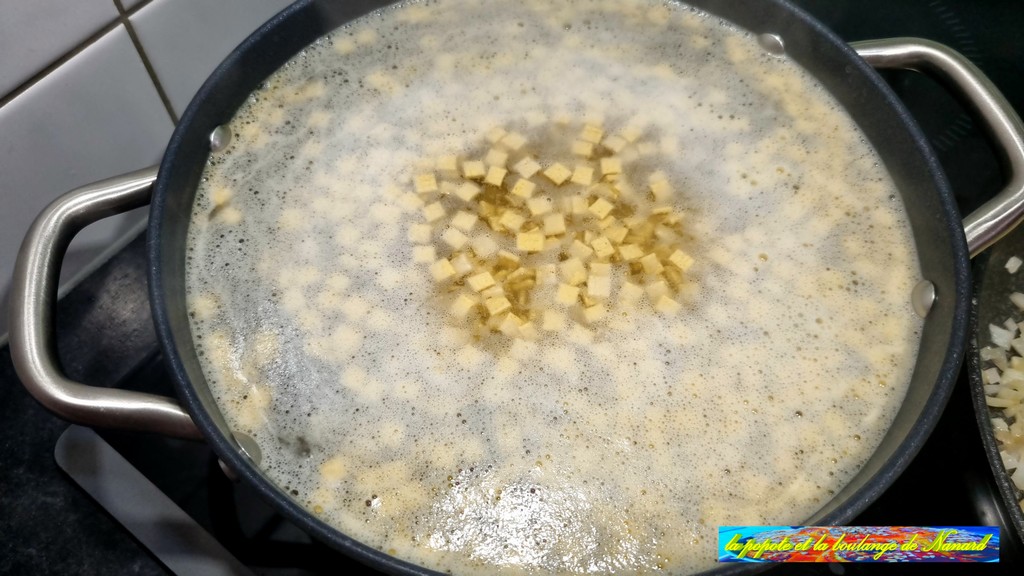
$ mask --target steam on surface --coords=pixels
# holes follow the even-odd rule
[[[762,52],[751,34],[679,5],[635,0],[492,1],[442,0],[383,10],[320,39],[270,78],[235,115],[231,147],[211,156],[193,212],[188,249],[188,285],[193,334],[208,379],[231,426],[257,439],[267,475],[314,513],[366,544],[428,567],[458,572],[555,571],[572,573],[700,570],[714,565],[716,526],[723,524],[785,524],[802,522],[845,485],[877,446],[904,396],[916,354],[920,325],[908,297],[920,274],[903,207],[875,152],[834,100],[792,62]],[[542,144],[552,124],[598,123],[611,135],[638,128],[636,170],[664,169],[676,189],[672,208],[686,215],[695,285],[678,314],[657,314],[645,300],[631,308],[612,299],[607,317],[591,325],[575,322],[536,341],[500,338],[481,345],[439,305],[428,268],[414,260],[409,227],[422,222],[412,179],[449,153],[480,160],[482,135],[496,125]],[[481,222],[473,234],[491,233]]]

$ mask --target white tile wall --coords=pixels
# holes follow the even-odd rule
[[[213,2],[206,0],[155,0],[132,16],[131,21],[159,79],[165,87],[174,110],[180,116],[197,90],[218,64],[255,29],[289,4],[290,0],[220,0]]]
[[[5,209],[0,214],[0,269],[3,273],[0,290],[3,294],[3,312],[0,316],[0,333],[6,332],[6,296],[16,251],[34,215],[58,195],[84,184],[157,163],[174,127],[125,28],[118,26],[0,109],[0,193]],[[111,218],[91,226],[79,234],[69,251],[62,277],[67,278],[85,266],[113,240],[122,234],[145,214],[138,213]]]
[[[72,49],[116,18],[118,10],[111,0],[76,0],[72,3],[65,0],[0,0],[0,96],[6,94]]]
[[[204,79],[231,50],[261,24],[290,3],[285,0],[0,0],[0,175],[0,314],[0,346],[6,341],[9,284],[18,247],[32,219],[48,203],[62,193],[85,184],[158,162],[173,127],[173,116],[181,113]],[[97,256],[122,238],[145,211],[99,223],[83,231],[70,248],[62,280],[97,264]],[[121,11],[127,11],[139,45],[133,43]]]

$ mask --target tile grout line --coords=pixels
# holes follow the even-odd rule
[[[105,25],[72,49],[61,56],[56,60],[45,67],[25,81],[0,98],[0,107],[5,105],[29,89],[51,73],[90,46],[106,34],[115,29],[121,22],[120,17]]]
[[[112,0],[118,12],[118,17],[112,20],[84,40],[4,95],[0,97],[0,109],[28,90],[111,31],[115,30],[119,25],[124,24],[131,40],[159,96],[171,119],[173,124],[178,124],[178,119],[144,51],[132,25],[128,18],[153,1],[145,0],[139,3],[129,10],[124,9],[120,0]]]
[[[112,0],[121,15],[120,20],[124,25],[130,39],[148,74],[161,101],[173,124],[177,126],[179,119],[149,59],[129,17],[150,2],[141,3],[133,8],[130,12],[125,11],[120,0]]]

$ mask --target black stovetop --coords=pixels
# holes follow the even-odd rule
[[[116,518],[93,500],[55,461],[53,451],[68,425],[44,410],[21,387],[11,365],[9,348],[2,347],[0,357],[0,573],[82,573],[165,574],[176,561],[148,551],[149,535],[134,536]],[[1002,525],[1002,557],[1000,566],[911,565],[887,566],[873,565],[783,566],[775,572],[804,574],[925,573],[1016,573],[1024,562],[1024,550],[1005,517],[979,437],[966,377],[962,374],[937,428],[908,469],[881,498],[851,523],[863,525]],[[242,486],[226,479],[206,445],[146,435],[104,432],[101,437],[236,557],[256,572],[268,575],[340,572],[350,561],[305,537]],[[174,394],[156,344],[146,292],[144,238],[139,238],[78,286],[57,306],[58,345],[65,372],[77,381]],[[802,0],[796,1],[849,41],[890,36],[919,36],[941,41],[964,53],[989,75],[1019,111],[1024,111],[1024,42],[1017,31],[1024,29],[1024,9],[1014,0]],[[934,83],[908,72],[885,75],[922,124],[949,176],[962,211],[969,211],[997,191],[1003,181],[995,155],[971,118]],[[183,524],[166,527],[174,533],[192,530]]]

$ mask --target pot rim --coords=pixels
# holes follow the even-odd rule
[[[299,0],[266,23],[236,48],[205,82],[187,108],[171,138],[156,181],[150,213],[148,243],[150,297],[158,339],[173,376],[178,395],[218,457],[286,517],[320,540],[356,559],[388,573],[421,574],[438,573],[390,556],[358,541],[314,516],[268,479],[244,453],[236,441],[225,434],[222,420],[207,409],[208,399],[194,385],[179,345],[191,346],[191,342],[179,342],[189,332],[178,326],[168,290],[168,259],[184,254],[168,247],[168,221],[189,217],[168,204],[170,196],[181,193],[176,182],[182,158],[194,153],[198,133],[208,134],[213,127],[230,119],[241,100],[233,106],[224,104],[231,100],[222,94],[225,87],[238,82],[238,72],[271,42],[281,42],[282,30],[311,19],[324,2],[317,0]],[[891,485],[917,453],[933,429],[949,397],[965,352],[970,298],[970,272],[968,252],[952,192],[935,155],[912,117],[884,80],[832,31],[786,0],[765,0],[763,6],[787,15],[789,28],[809,34],[847,61],[847,73],[864,78],[870,90],[899,117],[916,154],[928,165],[937,206],[950,238],[954,289],[949,339],[939,373],[918,418],[889,458],[878,465],[879,470],[826,514],[817,513],[809,520],[824,525],[843,523],[855,517]],[[688,3],[729,20],[737,20],[717,9],[722,3],[714,0],[699,0]],[[709,572],[716,574],[746,573],[757,567],[737,564],[718,567]],[[220,122],[210,118],[210,106],[231,110]],[[289,52],[283,63],[300,51],[301,47]]]

